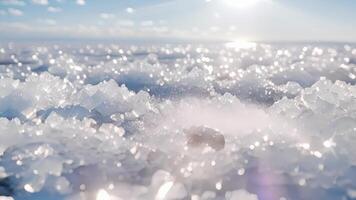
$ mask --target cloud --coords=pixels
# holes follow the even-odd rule
[[[104,26],[73,25],[72,26],[57,24],[54,20],[48,19],[42,20],[37,20],[38,23],[47,24],[47,26],[34,26],[33,24],[14,22],[0,22],[0,35],[6,35],[10,37],[21,37],[38,36],[40,35],[47,38],[61,38],[65,37],[86,39],[85,38],[91,39],[110,38],[116,39],[121,38],[136,38],[138,39],[143,38],[164,39],[168,39],[173,36],[181,36],[182,31],[161,28],[135,26],[134,22],[129,20],[118,21],[118,22],[109,26]]]
[[[76,0],[76,4],[77,4],[82,6],[86,4],[86,1],[84,0]]]
[[[41,5],[48,5],[49,4],[48,0],[32,0],[33,5],[34,4]]]
[[[150,20],[146,20],[148,21],[143,21],[141,22],[141,26],[147,26],[145,27],[149,26],[153,26],[154,24],[154,22]]]
[[[23,12],[21,10],[12,8],[8,8],[8,13],[13,16],[23,16]]]
[[[131,27],[135,26],[135,22],[131,20],[120,20],[116,22],[116,26],[117,25],[120,27]]]
[[[62,9],[58,7],[51,7],[51,6],[47,8],[47,11],[50,12],[55,13],[62,12]]]
[[[38,23],[39,22],[43,24],[51,26],[55,26],[57,23],[55,20],[51,19],[38,19]]]
[[[0,15],[4,16],[5,15],[8,13],[4,10],[0,10]]]
[[[129,7],[127,9],[126,7],[126,12],[129,13],[133,13],[135,10],[133,8]]]
[[[0,22],[0,32],[8,32],[12,34],[17,32],[15,32],[16,30],[18,31],[20,30],[21,32],[20,33],[24,32],[28,32],[32,30],[30,26],[26,24],[18,22]]]
[[[115,18],[115,15],[111,13],[102,13],[100,14],[100,18],[101,18],[105,20],[111,19]]]
[[[25,6],[26,4],[25,2],[18,0],[2,0],[1,3],[5,5],[20,6]]]

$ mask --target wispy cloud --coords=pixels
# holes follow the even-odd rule
[[[32,0],[33,5],[34,4],[41,5],[48,5],[49,4],[48,0]]]
[[[111,13],[102,13],[100,14],[100,18],[101,18],[105,20],[111,19],[115,18],[115,15]]]
[[[20,6],[24,6],[27,4],[23,1],[17,0],[2,0],[1,3],[1,4],[5,5]]]
[[[86,1],[84,0],[76,0],[76,4],[81,5],[81,6],[86,4]]]
[[[130,7],[128,7],[127,9],[126,7],[126,12],[128,13],[132,13],[136,10]]]
[[[120,20],[115,24],[111,26],[80,25],[72,26],[62,25],[56,24],[55,20],[47,19],[42,20],[38,20],[37,22],[48,26],[36,26],[33,24],[28,24],[15,22],[9,23],[4,23],[0,22],[0,33],[7,34],[11,33],[15,33],[19,36],[23,36],[43,34],[51,38],[61,37],[88,38],[92,39],[99,38],[111,38],[115,39],[132,38],[156,38],[167,39],[173,36],[177,38],[186,38],[186,35],[192,35],[181,30],[175,29],[168,29],[167,27],[149,26],[151,27],[135,26],[134,22],[130,20]],[[201,39],[201,36],[196,35],[197,37]]]
[[[13,8],[8,8],[8,10],[7,10],[10,15],[15,16],[23,16],[23,12],[21,10]]]
[[[118,20],[116,23],[117,26],[122,27],[131,27],[135,26],[135,22],[131,20]]]
[[[54,20],[52,19],[38,19],[38,22],[44,24],[45,25],[54,26],[58,23]]]
[[[83,34],[86,38],[100,36],[105,38],[110,32],[113,36],[144,37],[158,36],[177,38],[185,37],[194,38],[233,40],[243,39],[248,40],[312,40],[316,38],[320,40],[348,40],[355,41],[356,29],[351,26],[356,15],[349,5],[342,13],[339,8],[334,11],[341,16],[333,18],[327,15],[323,17],[319,14],[311,11],[303,12],[298,8],[288,7],[286,3],[276,0],[271,3],[266,3],[273,0],[257,0],[262,3],[237,11],[235,7],[225,3],[225,1],[236,4],[243,4],[244,0],[212,0],[208,3],[204,0],[151,0],[141,1],[135,0],[109,1],[69,0],[0,0],[0,23],[18,21],[31,27],[23,31],[23,35],[28,34],[24,31],[35,32],[30,28],[38,29],[39,22],[36,20],[41,16],[58,19],[57,24],[53,21],[41,22],[52,26],[42,26],[51,29],[52,33],[46,33],[46,29],[40,31],[46,37],[63,34],[69,37],[71,32],[75,35]],[[78,23],[91,28],[86,29],[82,27],[78,32]],[[10,29],[18,35],[22,34],[19,29]],[[356,1],[350,4],[356,6]],[[14,34],[7,32],[10,37]],[[53,30],[58,26],[57,32]],[[5,34],[0,32],[0,37]],[[327,11],[323,9],[320,13]],[[95,26],[99,27],[98,31]],[[302,30],[310,30],[306,32]]]
[[[146,20],[148,21],[143,21],[141,22],[141,26],[147,26],[145,27],[149,26],[153,26],[154,24],[154,22],[150,20]]]
[[[19,22],[0,22],[0,31],[3,32],[7,32],[7,31],[11,33],[15,30],[26,31],[31,31],[31,27],[29,25]]]
[[[53,7],[51,6],[47,8],[48,13],[49,12],[56,13],[62,12],[62,9],[58,7]]]

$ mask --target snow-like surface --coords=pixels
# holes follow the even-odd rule
[[[241,200],[316,199],[331,200],[356,198],[356,65],[356,47],[351,45],[332,44],[282,45],[252,44],[247,46],[230,45],[175,45],[135,46],[103,45],[7,44],[0,46],[0,199],[95,199],[99,200],[118,199],[186,199],[199,200],[218,199]],[[185,130],[197,130],[199,137],[192,146]],[[221,143],[220,135],[224,135],[224,145],[214,149],[210,144]],[[200,142],[202,135],[214,134]]]

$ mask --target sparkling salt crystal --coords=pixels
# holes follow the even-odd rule
[[[122,127],[118,127],[112,124],[107,123],[100,125],[99,131],[105,133],[109,135],[116,135],[121,136],[121,137],[125,135],[125,131]]]
[[[166,182],[171,181],[172,183],[174,179],[173,176],[168,172],[163,170],[159,170],[155,172],[152,177],[151,182],[151,187],[156,188],[156,189],[160,187],[162,187],[160,186]]]
[[[356,197],[356,190],[350,189],[348,189],[347,192],[348,197],[352,199],[355,199]]]
[[[4,167],[0,166],[0,179],[7,177],[6,171],[5,171]]]
[[[191,195],[191,200],[200,200],[199,196],[197,195]]]
[[[257,195],[253,194],[250,193],[244,190],[234,190],[236,191],[229,192],[228,191],[225,195],[226,200],[258,200],[258,199]]]
[[[47,177],[43,175],[34,175],[26,174],[23,178],[23,181],[27,184],[24,184],[23,189],[29,193],[33,193],[41,191],[42,189],[45,185],[46,179]]]
[[[32,185],[28,184],[25,184],[24,187],[25,190],[30,193],[34,193],[35,191]]]
[[[174,183],[173,181],[171,181],[164,183],[158,190],[156,196],[155,195],[155,200],[160,200],[167,199],[167,197],[166,197],[168,193],[171,189],[173,187]]]
[[[59,193],[64,194],[69,193],[70,191],[70,182],[64,177],[60,177],[56,180],[55,184],[55,188]]]
[[[242,168],[238,170],[238,175],[242,176],[243,175],[245,174],[245,170],[246,169]]]
[[[220,181],[215,184],[215,188],[218,190],[221,190],[222,188],[222,181]]]
[[[96,199],[97,200],[111,200],[111,198],[107,191],[103,189],[100,189],[97,194]]]
[[[170,182],[165,182],[159,189],[155,197],[155,200],[161,200],[165,199],[170,200],[177,199],[183,199],[187,196],[187,192],[186,189],[183,184],[179,183],[174,183],[176,182],[168,181]]]
[[[329,148],[336,146],[336,143],[331,139],[327,140],[323,142],[324,147]]]
[[[13,197],[5,196],[0,196],[0,200],[14,200],[14,198]]]
[[[184,185],[182,183],[176,182],[173,186],[168,193],[166,197],[168,198],[166,199],[185,199],[185,198],[187,195],[188,194],[186,189]]]
[[[216,195],[217,196],[215,192],[213,191],[204,191],[202,195],[201,196],[201,200],[212,200],[216,199]]]
[[[247,190],[246,185],[224,181],[220,191],[205,191],[213,188],[200,184],[202,180],[211,183],[217,178],[226,180],[227,176],[248,181],[250,191],[254,190],[254,167],[259,171],[272,170],[258,179],[264,185],[283,190],[283,200],[297,196],[301,199],[328,199],[355,198],[354,185],[355,146],[356,92],[353,67],[356,53],[352,44],[346,51],[338,47],[316,47],[311,44],[304,47],[264,45],[256,44],[254,50],[230,50],[223,47],[197,47],[193,45],[138,47],[131,48],[112,45],[87,45],[79,47],[35,47],[29,49],[29,59],[34,54],[40,60],[50,63],[48,71],[32,73],[33,67],[25,68],[26,54],[17,53],[23,50],[15,46],[2,48],[4,57],[23,66],[15,64],[10,67],[0,68],[0,147],[0,164],[4,169],[4,178],[12,174],[17,180],[8,186],[14,191],[25,189],[29,191],[39,190],[61,200],[68,195],[80,199],[89,199],[75,192],[89,193],[94,200],[99,189],[113,182],[116,187],[112,190],[104,190],[103,197],[125,194],[122,199],[153,199],[161,187],[165,198],[171,195],[175,198],[224,199],[224,189],[235,190],[225,194],[226,199],[233,198],[236,189]],[[196,154],[193,148],[184,149],[186,138],[179,130],[203,124],[213,128],[218,119],[217,110],[238,116],[242,109],[234,111],[232,103],[239,101],[258,105],[262,111],[267,113],[267,126],[254,133],[260,122],[251,111],[244,118],[253,125],[238,131],[223,131],[227,142],[222,151],[212,151],[209,142],[201,142],[204,150]],[[197,123],[193,120],[183,124],[168,124],[172,109],[164,113],[165,101],[171,100],[173,108],[177,99],[192,107],[198,106],[184,98],[195,94],[200,99],[209,99],[219,109],[211,112],[213,116],[209,123]],[[94,123],[85,123],[83,119],[73,120],[68,107],[80,107],[83,112],[83,118],[90,118]],[[184,184],[179,182],[182,175],[178,171],[182,168],[193,171],[191,175],[184,178]],[[239,120],[228,121],[232,116],[222,118],[227,129],[235,123],[244,124]],[[144,149],[153,149],[161,153],[145,156]],[[45,146],[52,142],[66,144],[64,148],[49,145],[53,150]],[[151,186],[136,186],[131,183],[146,184],[152,177]],[[344,192],[324,195],[341,187]],[[38,193],[26,193],[32,199],[38,199]],[[237,199],[249,199],[249,195],[239,196],[241,192],[237,192]],[[145,187],[139,196],[134,187]],[[186,167],[188,163],[206,163],[202,165]],[[107,54],[116,58],[116,63],[107,59]],[[57,190],[70,184],[67,192]],[[161,168],[167,171],[158,170],[151,178],[152,170]],[[197,171],[204,175],[196,180]],[[128,133],[121,137],[121,132],[116,127]],[[188,193],[185,197],[177,196],[178,193]],[[294,193],[296,186],[303,192]],[[298,184],[289,186],[292,179]],[[268,139],[259,140],[264,135],[268,135]],[[190,185],[199,185],[196,191]],[[126,185],[120,187],[116,180]],[[11,122],[3,117],[14,118]],[[65,180],[61,178],[62,173],[66,174]],[[248,151],[250,144],[254,151]],[[82,66],[79,71],[74,66]],[[72,160],[64,164],[63,160]],[[43,181],[46,185],[37,185]],[[132,149],[137,144],[143,145]],[[30,147],[34,143],[42,143]]]
[[[63,161],[59,159],[53,158],[48,158],[46,159],[37,161],[31,164],[31,168],[34,170],[38,171],[38,174],[47,174],[47,173],[54,176],[60,176],[62,172],[63,168]]]
[[[282,88],[285,92],[290,94],[293,95],[297,95],[303,88],[296,82],[292,82],[288,81],[286,85],[282,86]]]
[[[176,182],[175,182],[173,177],[168,172],[161,170],[157,170],[152,177],[151,186],[150,185],[151,188],[156,190],[155,199],[159,200],[160,199],[182,199],[188,195],[188,194],[185,187],[182,183]]]

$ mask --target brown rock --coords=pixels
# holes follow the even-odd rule
[[[207,145],[214,149],[214,150],[218,151],[223,149],[225,145],[225,139],[223,135],[218,131],[214,129],[203,126],[193,126],[191,127],[183,130],[186,135],[187,139],[187,145],[190,147],[197,147],[205,145]]]

